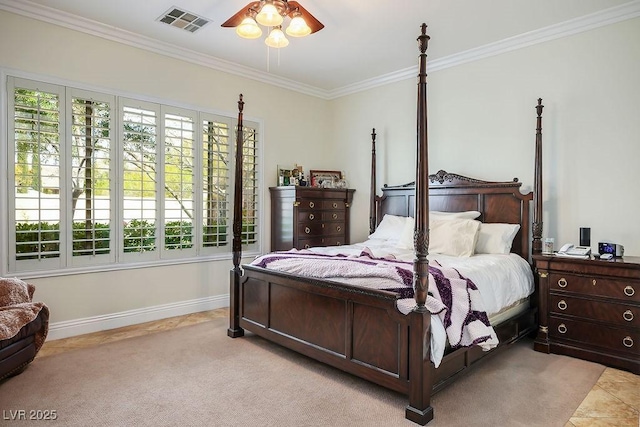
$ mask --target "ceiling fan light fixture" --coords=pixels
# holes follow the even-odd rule
[[[265,44],[270,47],[275,48],[282,48],[288,46],[289,42],[282,31],[280,26],[276,26],[269,34],[265,40]]]
[[[246,16],[243,20],[241,24],[236,27],[236,32],[240,37],[248,39],[253,39],[258,38],[262,35],[262,31],[255,21],[251,16]]]
[[[311,33],[311,29],[306,22],[298,12],[292,19],[289,25],[286,30],[286,34],[293,37],[303,37],[308,35]]]
[[[256,17],[257,22],[261,24],[261,25],[273,27],[281,25],[283,21],[283,17],[282,17],[277,9],[272,3],[268,2],[263,6],[259,12]]]

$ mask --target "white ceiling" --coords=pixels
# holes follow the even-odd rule
[[[297,0],[326,27],[322,30],[303,39],[290,38],[290,45],[284,49],[268,51],[262,39],[252,40],[240,39],[232,28],[223,28],[219,25],[247,4],[248,0],[0,0],[0,8],[71,27],[77,26],[81,30],[115,39],[121,37],[131,44],[145,46],[177,56],[180,52],[221,69],[266,80],[287,82],[326,95],[384,78],[404,70],[411,70],[417,63],[418,50],[415,41],[420,32],[420,24],[426,21],[431,39],[427,53],[432,64],[434,60],[444,62],[465,53],[479,52],[497,43],[509,47],[509,41],[517,40],[524,46],[532,34],[539,34],[538,40],[552,33],[561,35],[577,21],[585,28],[592,22],[606,22],[608,15],[640,13],[639,0],[359,0]],[[194,34],[159,22],[157,18],[173,6],[205,17],[212,21]]]

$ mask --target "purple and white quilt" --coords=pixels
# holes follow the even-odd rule
[[[257,258],[250,264],[260,267],[302,276],[326,279],[371,288],[396,292],[400,295],[399,308],[406,315],[411,309],[403,310],[401,306],[409,307],[407,299],[413,299],[413,263],[392,258],[375,258],[366,248],[358,255],[324,255],[305,250],[295,250],[271,253]],[[444,267],[432,260],[429,266],[429,293],[426,303],[427,310],[441,320],[449,343],[452,348],[464,347],[476,344],[487,350],[497,346],[498,340],[485,312],[478,289],[472,281],[462,276],[456,269]]]

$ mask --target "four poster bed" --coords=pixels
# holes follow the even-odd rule
[[[267,264],[281,262],[286,254],[280,253],[273,260],[265,256],[258,262],[241,266],[241,197],[235,196],[233,230],[233,269],[231,273],[229,337],[242,337],[245,330],[352,374],[407,395],[406,419],[424,425],[434,417],[430,397],[484,357],[531,332],[536,326],[535,295],[517,304],[508,304],[509,312],[496,321],[484,319],[486,312],[473,319],[483,332],[487,326],[493,332],[470,338],[472,345],[459,342],[446,348],[435,363],[433,350],[436,325],[441,319],[433,314],[433,292],[443,293],[439,281],[434,287],[434,276],[456,272],[458,268],[448,269],[437,255],[428,259],[430,210],[450,213],[476,211],[483,224],[512,224],[517,231],[507,252],[496,257],[519,260],[530,283],[529,296],[534,288],[532,269],[529,263],[530,249],[529,234],[533,234],[533,251],[540,251],[541,219],[541,100],[538,100],[536,142],[534,220],[532,231],[529,226],[531,193],[521,194],[519,181],[490,182],[473,179],[441,171],[433,175],[428,175],[426,64],[427,35],[425,23],[418,39],[420,52],[419,67],[417,135],[417,171],[415,184],[384,188],[382,197],[376,197],[375,156],[375,129],[372,135],[372,179],[370,225],[372,235],[367,244],[355,248],[362,256],[341,256],[357,263],[365,257],[372,262],[379,262],[410,281],[411,303],[408,307],[406,289],[370,288],[331,276],[314,277],[271,269]],[[376,258],[369,249],[376,233],[387,219],[411,217],[412,270],[409,275],[396,257]],[[309,257],[316,261],[342,249],[333,247],[326,252],[296,251],[292,256]],[[240,94],[238,122],[237,153],[242,153],[242,113],[244,103]],[[236,156],[235,195],[241,195],[241,155]],[[453,344],[447,328],[449,343]],[[366,264],[371,271],[374,264]]]

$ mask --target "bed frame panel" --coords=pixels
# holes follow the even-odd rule
[[[519,193],[520,182],[490,182],[477,180],[441,171],[434,175],[428,175],[427,167],[426,76],[426,51],[428,39],[424,23],[418,40],[420,52],[419,68],[416,185],[383,188],[383,197],[376,196],[375,171],[375,128],[372,134],[372,185],[370,211],[370,227],[372,231],[386,213],[408,216],[415,212],[416,224],[414,235],[416,258],[414,265],[414,281],[416,308],[405,316],[397,310],[397,293],[363,288],[345,284],[292,275],[248,265],[240,266],[241,252],[241,197],[234,197],[233,230],[233,268],[230,273],[230,324],[227,335],[234,338],[243,336],[246,330],[319,361],[390,389],[406,394],[409,401],[405,411],[406,418],[423,426],[433,418],[432,395],[488,355],[494,354],[535,328],[535,308],[495,326],[500,345],[487,353],[476,347],[458,349],[446,355],[437,370],[430,361],[430,315],[424,306],[428,289],[428,209],[447,211],[479,210],[483,221],[517,223],[521,225],[520,233],[514,242],[513,251],[529,259],[529,205],[532,195]],[[242,115],[244,103],[240,94],[236,144],[235,195],[242,195]],[[536,141],[535,189],[541,189],[541,104],[539,99]],[[539,246],[542,232],[541,206],[534,206],[533,247]],[[541,197],[535,197],[534,204],[542,201]]]

